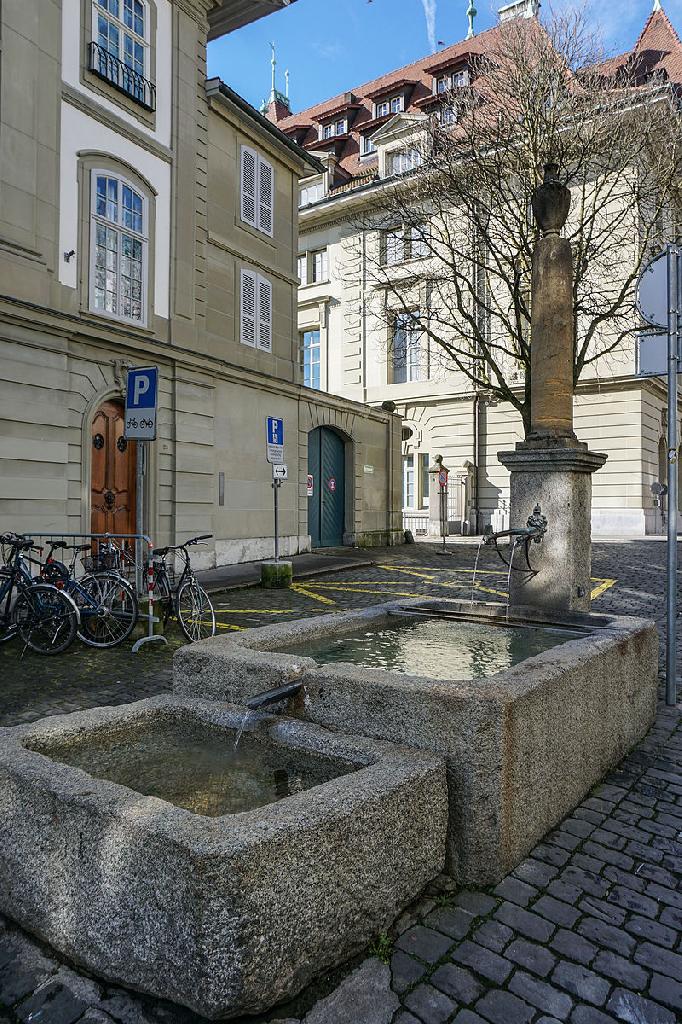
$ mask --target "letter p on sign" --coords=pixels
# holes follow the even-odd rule
[[[126,438],[130,440],[154,440],[156,436],[158,373],[158,367],[129,368],[127,376],[127,384],[124,433]]]

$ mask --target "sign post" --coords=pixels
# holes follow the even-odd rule
[[[274,498],[274,557],[275,563],[279,563],[279,518],[278,495],[283,480],[287,479],[288,472],[284,460],[284,432],[283,419],[274,417],[266,417],[266,459],[272,465],[273,479],[272,483]]]
[[[446,543],[446,538],[448,522],[448,510],[447,506],[448,492],[448,471],[445,467],[441,466],[438,477],[438,481],[440,490],[440,511],[441,529],[443,545],[442,554],[447,554]]]
[[[126,440],[135,440],[137,444],[136,459],[136,534],[146,533],[145,523],[144,483],[147,466],[148,442],[156,439],[158,392],[158,366],[130,368],[127,375],[124,433]],[[165,637],[153,633],[153,578],[150,550],[149,555],[150,565],[147,575],[146,586],[148,599],[149,634],[137,641],[133,648],[134,653],[146,642],[160,641],[167,644]],[[142,541],[137,540],[135,554],[136,588],[138,596],[143,592],[143,554]]]
[[[677,547],[678,512],[678,458],[679,444],[677,424],[678,389],[678,374],[680,370],[680,301],[682,293],[680,250],[677,244],[671,244],[645,268],[638,283],[637,305],[642,318],[652,327],[659,329],[658,338],[641,338],[639,348],[640,375],[667,375],[668,414],[667,437],[668,454],[667,471],[668,518],[667,525],[666,649],[666,704],[673,707],[677,702],[677,668],[676,645],[678,552]],[[662,330],[667,330],[667,345],[665,351],[660,340]]]

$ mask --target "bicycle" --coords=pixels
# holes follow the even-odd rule
[[[139,614],[138,600],[134,588],[117,569],[98,570],[76,579],[76,564],[78,555],[91,550],[90,544],[69,546],[65,541],[50,541],[48,555],[41,569],[41,578],[67,593],[74,601],[80,613],[80,627],[77,634],[83,643],[100,648],[115,647],[125,641],[134,630]],[[59,549],[71,550],[73,555],[70,567],[54,558],[54,552]]]
[[[165,629],[168,619],[174,613],[186,638],[193,642],[215,635],[216,631],[215,613],[209,596],[197,581],[191,566],[189,547],[210,539],[212,535],[201,535],[182,544],[155,549],[152,554],[152,566],[154,577],[153,596],[159,607]],[[177,585],[174,586],[174,570],[167,565],[166,558],[170,552],[179,552],[184,564]]]
[[[80,618],[77,606],[69,595],[51,584],[34,581],[25,562],[32,561],[25,552],[37,549],[32,539],[14,534],[2,534],[0,538],[0,547],[11,549],[7,557],[3,549],[4,564],[0,569],[0,644],[20,634],[26,646],[43,655],[56,655],[66,650],[74,640],[80,624]]]

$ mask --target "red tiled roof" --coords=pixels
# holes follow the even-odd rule
[[[343,188],[352,187],[353,179],[358,179],[358,185],[375,173],[377,156],[360,156],[360,137],[383,119],[374,118],[374,98],[394,90],[412,91],[405,105],[406,112],[417,113],[434,100],[433,91],[434,73],[460,62],[478,62],[482,56],[494,53],[499,39],[500,25],[475,36],[391,72],[327,100],[278,122],[278,127],[285,132],[298,128],[297,141],[305,148],[316,149],[319,145],[317,124],[346,107],[350,94],[359,105],[350,132],[338,140],[344,146],[337,148],[338,168],[341,177],[351,179]],[[598,70],[609,77],[633,61],[639,62],[643,78],[660,71],[672,82],[682,86],[682,44],[667,16],[662,11],[651,14],[633,50],[603,63]],[[335,140],[325,140],[329,145]]]

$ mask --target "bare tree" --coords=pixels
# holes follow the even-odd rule
[[[416,119],[411,149],[418,148],[422,162],[415,171],[387,178],[371,212],[357,217],[348,244],[347,273],[357,276],[361,245],[367,285],[357,301],[366,302],[389,338],[409,350],[411,333],[418,332],[443,364],[466,375],[474,386],[510,403],[520,413],[527,433],[530,425],[530,270],[536,234],[529,201],[547,163],[558,164],[560,178],[572,190],[572,209],[566,229],[574,254],[575,384],[587,366],[615,356],[625,340],[637,332],[633,287],[647,257],[674,229],[682,160],[682,140],[677,96],[662,77],[647,78],[636,61],[605,61],[582,13],[552,15],[546,24],[518,19],[500,27],[494,48],[476,60],[471,87],[451,89],[436,115]]]

